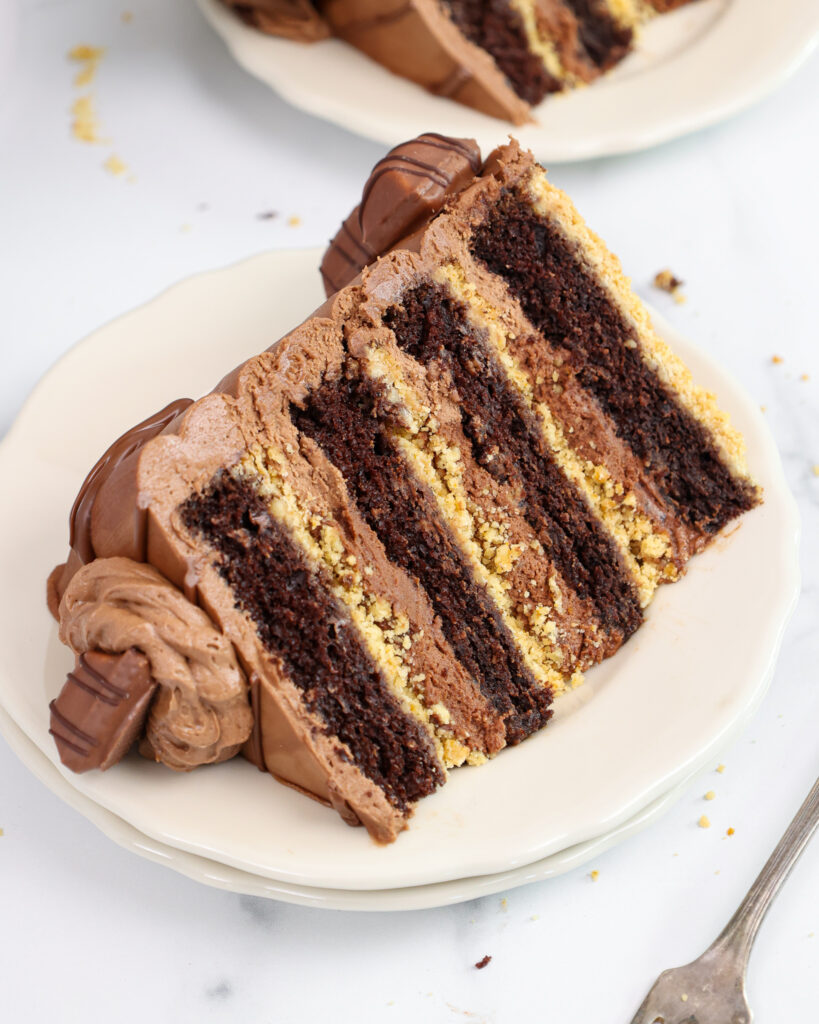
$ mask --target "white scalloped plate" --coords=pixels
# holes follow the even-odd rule
[[[641,150],[722,121],[760,100],[783,82],[806,59],[819,38],[819,2],[811,0],[702,0],[653,20],[642,30],[637,49],[615,71],[588,87],[546,98],[534,112],[537,124],[515,127],[515,136],[541,160],[550,164]],[[505,123],[429,93],[381,67],[347,44],[335,39],[307,45],[268,36],[247,26],[217,0],[196,0],[239,64],[297,107],[390,147],[426,131],[476,138],[485,154],[496,145]]]
[[[169,846],[148,837],[71,786],[47,757],[29,740],[0,707],[0,733],[18,756],[41,782],[124,849],[174,870],[196,881],[228,891],[278,900],[299,905],[346,911],[387,911],[420,910],[454,904],[490,895],[569,872],[598,857],[609,848],[641,830],[664,814],[687,787],[688,781],[665,794],[620,827],[592,840],[571,847],[529,865],[492,875],[476,876],[444,882],[385,890],[349,890],[311,887],[269,879]]]
[[[723,370],[656,317],[657,325],[704,384],[714,390],[748,440],[751,468],[766,490],[766,502],[696,560],[683,582],[661,589],[640,632],[613,658],[589,673],[586,684],[560,700],[550,727],[481,768],[456,770],[443,790],[422,801],[409,830],[388,848],[377,847],[362,830],[347,828],[338,817],[239,760],[180,775],[133,755],[107,773],[70,774],[60,767],[48,730],[47,702],[58,690],[72,661],[44,605],[44,582],[52,565],[66,556],[67,512],[85,473],[113,437],[180,394],[201,395],[233,365],[274,341],[312,310],[321,298],[317,250],[268,253],[226,269],[193,277],[95,333],[67,354],[38,385],[0,449],[0,479],[13,482],[15,499],[0,505],[0,704],[76,790],[154,840],[281,883],[346,890],[389,890],[511,871],[619,828],[714,757],[754,711],[770,680],[781,636],[798,591],[797,516],[772,439],[757,406]]]

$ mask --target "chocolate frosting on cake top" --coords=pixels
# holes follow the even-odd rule
[[[448,137],[433,133],[424,133],[415,139],[397,146],[375,165],[365,185],[360,203],[343,223],[324,255],[321,268],[326,294],[330,296],[353,280],[361,270],[421,227],[442,208],[447,198],[460,192],[481,169],[480,149],[474,140]]]

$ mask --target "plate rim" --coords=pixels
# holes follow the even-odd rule
[[[633,800],[620,813],[584,831],[573,832],[569,845],[584,841],[622,823],[653,799],[712,757],[744,726],[756,710],[770,683],[785,627],[795,605],[798,594],[798,513],[795,502],[785,483],[781,462],[764,418],[742,389],[733,382],[761,431],[768,458],[778,478],[781,489],[777,492],[787,516],[791,538],[788,548],[790,562],[780,579],[780,600],[782,607],[775,638],[755,690],[735,719],[689,762],[675,769],[667,786],[656,782],[638,799]],[[195,284],[199,286],[226,273],[242,275],[248,268],[282,260],[292,261],[299,250],[276,250],[232,264],[228,267],[193,275],[163,291],[155,298],[93,332],[71,349],[51,368],[34,389],[17,419],[0,446],[0,459],[4,458],[35,408],[40,395],[57,374],[74,360],[85,346],[105,338],[106,332],[130,317],[161,303],[167,295]],[[504,867],[496,868],[483,862],[476,863],[468,875],[492,874],[514,867],[532,863],[543,858],[543,851],[504,860]],[[201,852],[201,848],[152,830],[141,821],[131,822],[145,835],[193,853]],[[681,340],[681,335],[667,324],[662,317],[649,307],[651,315],[660,332]],[[56,760],[56,751],[44,749],[7,706],[7,712],[53,764]],[[277,870],[254,871],[279,880],[298,881],[298,876]],[[685,345],[697,352],[728,381],[733,379],[692,343],[684,339]],[[314,268],[318,249],[300,251],[301,258]],[[354,885],[344,884],[345,888],[365,890],[382,887],[359,883]],[[220,861],[240,868],[248,866],[231,861],[231,857],[220,852]],[[79,779],[56,765],[70,786]],[[331,888],[336,887],[326,880],[316,887]],[[546,853],[557,852],[555,846]],[[419,884],[409,881],[407,887]]]
[[[0,705],[0,734],[17,757],[47,789],[90,822],[106,837],[124,850],[174,871],[196,882],[224,891],[326,910],[361,912],[398,912],[435,909],[493,895],[560,876],[575,870],[658,821],[677,803],[701,772],[697,772],[658,798],[632,818],[611,831],[559,851],[533,863],[497,873],[383,890],[349,890],[307,886],[292,882],[280,882],[164,843],[141,832],[134,826],[71,786],[54,765]]]

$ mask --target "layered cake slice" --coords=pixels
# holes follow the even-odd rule
[[[616,65],[631,51],[639,26],[648,19],[692,0],[314,0],[223,0],[244,19],[263,31],[309,42],[331,31],[393,72],[416,82],[431,92],[520,125],[532,119],[531,112],[548,94],[587,84]]]
[[[139,734],[142,753],[179,770],[223,759],[239,750],[280,780],[321,800],[383,842],[395,839],[420,799],[434,792],[455,766],[480,764],[546,725],[555,698],[634,634],[658,585],[678,579],[690,557],[759,498],[744,465],[741,438],[654,331],[615,261],[529,154],[511,142],[481,162],[475,143],[428,134],[395,150],[375,168],[356,211],[347,219],[322,262],[328,303],[273,348],[242,365],[203,400],[176,404],[119,439],[92,471],[73,509],[70,560],[51,575],[49,602],[79,663],[52,707],[52,728],[63,759],[73,770],[110,765]]]

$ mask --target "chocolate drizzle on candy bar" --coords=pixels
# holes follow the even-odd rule
[[[135,648],[117,655],[91,650],[78,656],[74,670],[69,672],[59,696],[50,703],[51,725],[49,731],[55,739],[62,762],[73,771],[80,773],[95,768],[106,770],[121,759],[140,735],[153,697],[159,684],[152,678],[148,658]]]
[[[451,138],[432,133],[425,133],[416,139],[396,147],[375,165],[363,191],[361,202],[344,222],[324,255],[321,270],[327,296],[331,295],[349,283],[365,267],[422,226],[442,208],[447,198],[461,191],[481,168],[480,151],[474,140]]]

